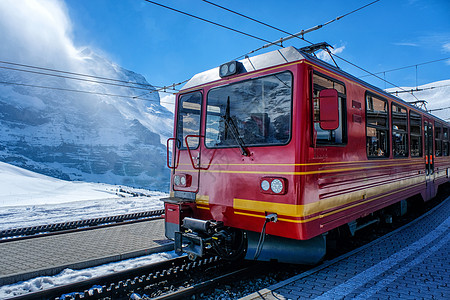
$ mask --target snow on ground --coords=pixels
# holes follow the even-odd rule
[[[159,253],[141,257],[103,265],[95,267],[79,270],[65,269],[60,274],[53,276],[48,276],[40,277],[17,283],[9,285],[0,286],[0,299],[4,299],[11,298],[16,296],[51,288],[63,285],[81,281],[121,271],[151,264],[176,257],[179,257],[172,250],[171,252]]]
[[[103,184],[65,181],[32,172],[24,169],[0,162],[0,230],[79,220],[152,210],[163,209],[163,204],[159,199],[168,195],[163,193]],[[122,193],[121,190],[140,193],[147,196],[134,197],[129,193]]]
[[[164,193],[111,185],[80,182],[69,182],[38,174],[24,169],[0,162],[0,230],[12,228],[24,227],[79,220],[152,210],[163,209],[163,204],[159,199],[168,196]],[[0,300],[40,290],[88,279],[169,259],[176,256],[174,252],[155,254],[80,270],[66,269],[57,275],[40,277],[10,285],[0,286]],[[133,196],[132,193],[142,195],[146,196]]]

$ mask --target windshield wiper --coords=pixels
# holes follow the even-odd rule
[[[225,124],[225,136],[227,135],[228,131],[229,130],[233,136],[233,137],[237,143],[241,151],[241,154],[245,156],[249,156],[249,154],[248,150],[244,147],[244,142],[240,136],[237,128],[233,120],[230,116],[230,97],[228,97],[227,100],[226,113],[220,117],[224,120]]]
[[[240,136],[239,135],[236,125],[235,125],[233,119],[226,115],[222,115],[221,117],[224,121],[226,125],[226,130],[229,130],[237,143],[241,151],[241,154],[245,156],[247,156],[249,155],[248,151],[245,147],[244,142]]]

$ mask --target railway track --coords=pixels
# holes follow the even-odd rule
[[[42,299],[129,299],[132,293],[138,293],[152,299],[179,299],[195,294],[243,273],[249,272],[255,268],[255,264],[247,263],[238,267],[234,264],[222,260],[217,257],[210,257],[192,262],[186,257],[179,257],[173,259],[130,270],[120,272],[42,291],[31,293],[13,298],[17,300]],[[211,278],[212,273],[215,277]]]
[[[224,297],[237,298],[258,290],[267,286],[299,274],[306,277],[315,270],[322,269],[362,250],[367,247],[369,243],[375,243],[412,222],[420,215],[435,208],[449,195],[449,185],[442,195],[434,200],[427,202],[423,212],[414,214],[408,218],[403,218],[389,228],[382,228],[376,231],[369,228],[362,234],[354,240],[350,241],[344,253],[335,253],[318,266],[294,266],[285,264],[242,262],[235,264],[212,257],[193,262],[184,257],[174,259],[127,271],[117,273],[39,292],[19,296],[13,299],[163,299],[180,299],[192,296],[208,299],[222,298]],[[257,282],[250,288],[246,287],[243,292],[241,287],[249,285],[249,282]],[[225,291],[223,295],[216,295],[221,291]],[[270,282],[263,279],[269,278]]]
[[[109,226],[120,225],[128,223],[139,222],[147,220],[150,218],[155,218],[162,217],[164,210],[157,210],[153,211],[149,211],[113,216],[82,220],[36,226],[20,228],[10,229],[0,231],[0,242],[7,242],[12,240],[16,240],[46,235],[66,233],[71,231],[95,229],[104,226]]]

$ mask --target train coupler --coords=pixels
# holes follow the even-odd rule
[[[175,253],[179,255],[186,253],[188,254],[190,258],[200,257],[204,256],[207,249],[212,247],[207,243],[206,239],[199,236],[193,233],[185,232],[175,232]]]

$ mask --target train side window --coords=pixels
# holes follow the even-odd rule
[[[382,158],[389,157],[389,144],[388,140],[389,134],[388,101],[372,94],[366,94],[366,146],[367,156],[370,158]]]
[[[411,148],[410,146],[411,157],[421,157],[422,155],[422,134],[421,129],[422,119],[420,114],[410,111],[410,144]]]
[[[442,131],[442,125],[438,123],[436,123],[435,126],[435,156],[439,157],[442,156],[442,135],[441,137]]]
[[[443,156],[449,156],[449,128],[444,127],[443,130],[443,146],[442,153],[443,151]]]
[[[313,124],[316,135],[315,140],[317,144],[327,145],[334,144],[343,144],[347,142],[346,123],[346,101],[345,86],[341,83],[315,73],[313,75]],[[319,92],[325,89],[333,89],[337,90],[338,94],[339,118],[339,125],[337,129],[333,130],[325,130],[320,127],[320,109]]]
[[[393,153],[394,157],[408,157],[408,153],[409,149],[408,144],[408,123],[407,110],[403,107],[396,104],[392,103],[391,113],[392,121],[392,137]]]

